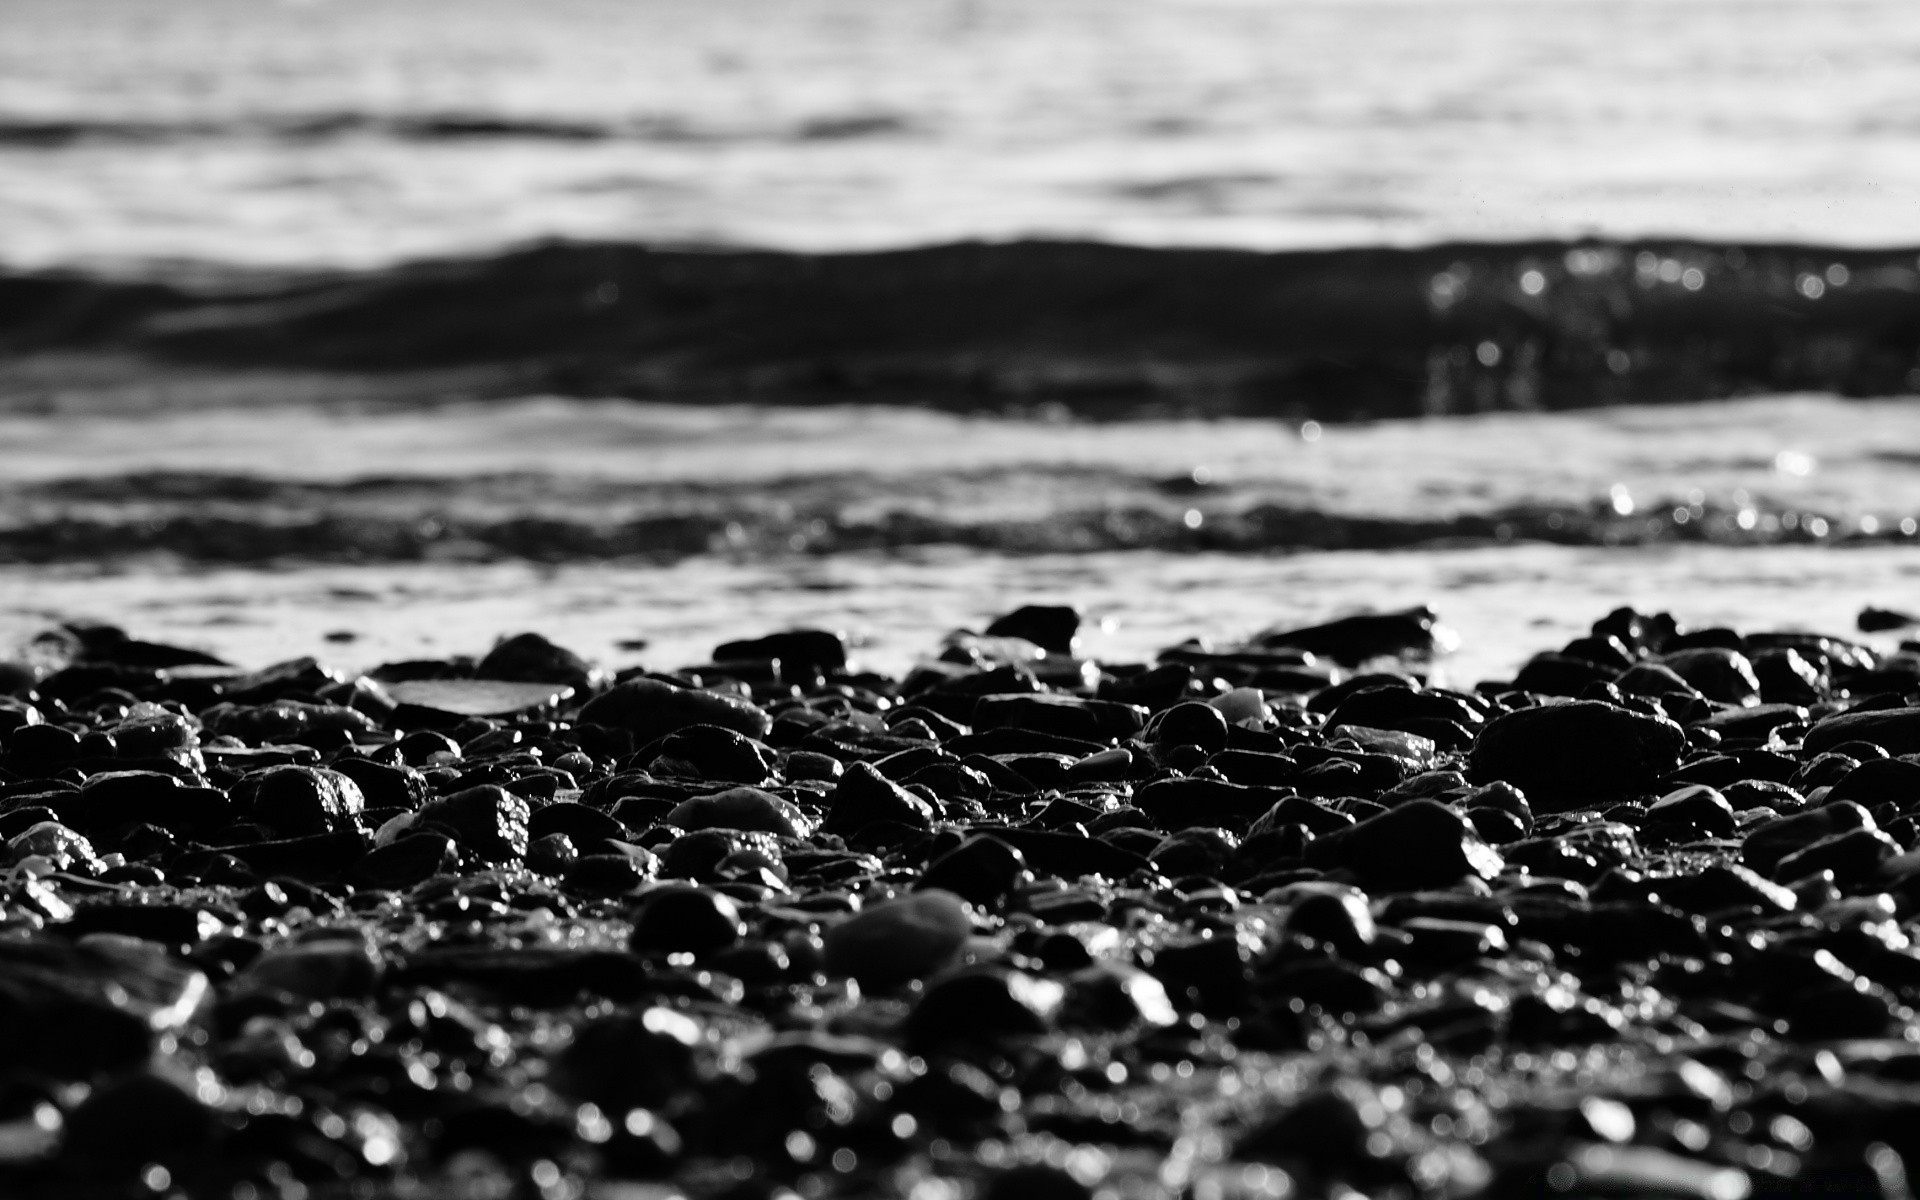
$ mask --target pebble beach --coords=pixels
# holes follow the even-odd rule
[[[1084,658],[1075,609],[1031,605],[930,642],[919,664],[897,675],[858,669],[839,634],[800,629],[732,640],[676,671],[608,670],[535,633],[503,638],[483,655],[387,662],[353,675],[302,658],[250,670],[105,625],[47,629],[7,671],[0,810],[8,857],[0,993],[12,1018],[0,1174],[19,1196],[1160,1196],[1906,1195],[1920,958],[1913,950],[1920,643],[1876,649],[1854,636],[1683,627],[1667,614],[1616,609],[1506,678],[1455,689],[1429,681],[1444,631],[1424,608],[1265,631],[1237,645],[1187,639],[1142,662]],[[1855,622],[1884,640],[1915,619],[1871,609]]]

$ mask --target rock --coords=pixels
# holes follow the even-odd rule
[[[715,725],[757,740],[765,739],[773,723],[765,711],[739,697],[711,691],[678,687],[660,680],[643,678],[621,683],[585,704],[579,715],[579,720],[626,730],[642,745],[690,725]]]
[[[971,967],[933,981],[907,1017],[904,1030],[908,1044],[923,1053],[957,1045],[965,1046],[1029,1040],[1047,1033],[1065,995],[1059,983],[1035,978],[1022,972],[988,967]]]
[[[1239,846],[1239,840],[1225,830],[1211,827],[1194,827],[1173,832],[1155,846],[1148,856],[1151,863],[1168,877],[1199,876],[1218,878],[1220,871]]]
[[[1881,759],[1862,763],[1844,775],[1832,786],[1825,799],[1826,805],[1848,800],[1855,802],[1870,810],[1881,804],[1891,804],[1903,810],[1920,805],[1920,762],[1900,759]]]
[[[738,907],[730,897],[702,888],[668,884],[645,893],[633,916],[633,929],[629,944],[633,950],[702,955],[734,945],[746,934]]]
[[[1763,876],[1775,877],[1775,871],[1782,860],[1825,837],[1855,829],[1874,829],[1878,827],[1869,813],[1858,804],[1844,801],[1830,806],[1813,809],[1765,822],[1750,829],[1742,843],[1741,856],[1743,863]]]
[[[724,643],[714,650],[713,659],[717,662],[741,660],[778,660],[784,669],[830,673],[844,670],[847,665],[847,651],[843,636],[834,632],[801,629],[782,632],[755,639]]]
[[[386,692],[399,706],[394,719],[404,727],[429,729],[449,726],[466,717],[503,718],[556,706],[574,693],[570,685],[552,682],[521,682],[493,679],[431,679],[396,682],[384,685]]]
[[[986,629],[986,636],[1020,638],[1033,643],[1051,654],[1070,656],[1076,653],[1077,635],[1083,617],[1078,609],[1070,606],[1027,605],[994,620]]]
[[[1647,808],[1646,820],[1649,825],[1667,826],[1686,831],[1695,837],[1726,837],[1733,834],[1737,825],[1734,811],[1725,797],[1716,789],[1702,785],[1691,785],[1664,795]]]
[[[567,836],[576,847],[588,853],[598,852],[601,843],[610,840],[624,841],[629,835],[627,828],[604,811],[573,802],[556,802],[531,810],[527,823],[529,839],[538,839],[555,835]],[[688,827],[684,821],[674,820],[669,823]]]
[[[330,765],[330,769],[350,779],[359,787],[366,806],[370,809],[417,809],[428,800],[432,791],[419,771],[409,766],[388,764],[351,756],[339,756]]]
[[[503,863],[516,861],[524,857],[530,840],[529,828],[530,812],[527,800],[497,785],[483,784],[462,791],[422,807],[418,815],[421,826],[437,825],[447,830],[455,840],[488,862]]]
[[[919,828],[931,828],[937,812],[926,800],[881,775],[872,765],[864,762],[855,764],[847,770],[830,795],[828,816],[822,827],[828,833],[853,833],[869,825],[881,822],[893,822]]]
[[[1138,706],[1071,696],[1067,695],[984,695],[976,701],[972,713],[974,729],[982,732],[1005,728],[1026,730],[1099,744],[1136,735],[1144,728],[1147,712]]]
[[[1920,623],[1920,618],[1901,611],[1868,606],[1862,609],[1857,619],[1857,628],[1862,632],[1884,632],[1906,628]]]
[[[802,837],[812,824],[795,804],[771,793],[750,787],[738,787],[685,801],[673,808],[665,822],[689,830],[715,828],[762,831],[788,838]]]
[[[1019,851],[991,835],[974,835],[928,865],[916,889],[948,892],[982,908],[996,908],[1017,887],[1033,880],[1025,859]]]
[[[1883,865],[1899,856],[1903,848],[1883,831],[1871,828],[1856,828],[1832,834],[1786,856],[1774,865],[1771,874],[1776,881],[1789,882],[1830,871],[1836,884],[1844,893],[1878,875]]]
[[[396,890],[405,890],[436,876],[452,873],[457,868],[458,856],[453,840],[439,833],[424,831],[405,834],[387,845],[371,849],[348,870],[345,878],[356,887]]]
[[[1166,710],[1154,722],[1152,733],[1155,746],[1194,745],[1210,756],[1226,750],[1228,743],[1228,722],[1220,710],[1209,704],[1189,700]]]
[[[1112,1030],[1171,1027],[1180,1018],[1158,977],[1129,964],[1103,959],[1070,975],[1059,1022],[1067,1027]]]
[[[637,1013],[620,1013],[591,1021],[577,1028],[570,1042],[553,1057],[552,1085],[564,1094],[596,1104],[606,1112],[624,1112],[631,1108],[662,1108],[692,1087],[701,1057],[702,1034],[697,1023],[686,1015],[663,1007],[651,1007]]]
[[[884,990],[934,974],[955,960],[973,931],[972,920],[964,901],[950,893],[929,890],[877,904],[829,928],[824,935],[825,966],[832,975],[856,979],[864,989]]]
[[[1315,886],[1310,890],[1303,889],[1286,914],[1282,927],[1288,933],[1312,938],[1344,956],[1358,956],[1377,941],[1377,928],[1364,893],[1355,889],[1337,886]]]
[[[90,875],[100,870],[99,860],[89,840],[66,825],[53,821],[39,821],[7,841],[7,856],[9,863],[19,863],[34,857],[43,858],[56,869]]]
[[[655,773],[698,778],[711,781],[759,785],[774,778],[775,757],[766,747],[736,731],[709,725],[694,725],[677,730],[649,747],[648,753],[654,754],[648,768]]]
[[[1660,662],[1705,697],[1719,703],[1740,706],[1757,705],[1760,701],[1760,684],[1751,661],[1740,650],[1714,647],[1702,647],[1668,652]]]
[[[1394,612],[1351,616],[1320,625],[1261,634],[1254,643],[1264,649],[1291,648],[1326,657],[1348,667],[1377,658],[1427,658],[1450,648],[1455,639],[1439,622],[1437,615],[1425,606]]]
[[[1159,828],[1170,831],[1196,826],[1243,827],[1260,816],[1289,794],[1271,787],[1249,787],[1212,779],[1172,777],[1153,781],[1139,788],[1134,795],[1134,805],[1148,815]]]
[[[528,632],[501,640],[475,665],[474,674],[478,679],[526,682],[546,684],[558,683],[585,690],[596,685],[605,676],[579,655],[553,643],[540,634]]]
[[[96,1089],[69,1115],[62,1155],[69,1162],[95,1170],[129,1177],[150,1163],[181,1169],[197,1163],[211,1151],[218,1128],[218,1116],[187,1083],[148,1070],[117,1078]]]
[[[365,810],[365,799],[357,784],[343,774],[320,768],[282,765],[244,779],[233,795],[237,803],[245,796],[253,818],[272,829],[291,836],[325,833],[354,828],[357,817]]]
[[[1464,877],[1495,878],[1505,866],[1499,853],[1486,844],[1466,817],[1432,800],[1413,800],[1356,824],[1352,829],[1326,834],[1309,843],[1305,854],[1309,865],[1342,867],[1353,873],[1371,889],[1399,891],[1451,886]]]
[[[1471,750],[1469,773],[1477,783],[1509,782],[1522,790],[1538,811],[1545,802],[1550,809],[1613,801],[1651,790],[1661,778],[1676,768],[1686,744],[1684,731],[1674,722],[1598,702],[1575,701],[1522,709],[1497,717],[1482,729]]]
[[[361,937],[342,937],[276,948],[261,955],[232,983],[234,993],[258,992],[283,993],[304,1000],[326,1001],[362,998],[373,994],[383,967],[372,947]]]
[[[185,786],[177,777],[159,772],[134,770],[98,773],[89,777],[80,794],[88,828],[99,832],[136,824],[150,824],[180,835],[206,834],[227,824],[234,814],[227,794],[218,788]]]
[[[627,895],[660,876],[660,864],[657,857],[639,847],[633,847],[626,851],[583,854],[564,869],[564,884],[569,891],[585,896],[598,897],[615,897]]]
[[[1814,724],[1803,739],[1803,753],[1813,756],[1851,741],[1863,741],[1879,746],[1894,757],[1920,753],[1920,707],[1845,712],[1823,718]]]

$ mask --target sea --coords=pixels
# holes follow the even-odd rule
[[[1687,624],[1849,631],[1861,607],[1920,607],[1920,360],[1830,376],[1794,369],[1734,387],[1682,372],[1639,392],[1630,372],[1592,408],[1547,405],[1504,384],[1494,411],[1363,412],[1289,407],[1196,415],[1163,405],[1095,421],[1068,404],[966,403],[816,387],[803,404],[721,377],[697,396],[558,374],[393,403],[339,371],[261,374],[252,359],[157,383],[95,388],[84,337],[47,356],[24,342],[46,280],[126,288],[323,277],[374,287],[425,260],[458,268],[531,246],[653,247],[720,257],[776,250],[803,260],[956,244],[1091,243],[1245,253],[1539,244],[1549,274],[1522,261],[1507,284],[1529,295],[1618,260],[1623,286],[1714,296],[1716,263],[1632,248],[1653,242],[1799,248],[1780,285],[1803,308],[1862,292],[1908,304],[1920,273],[1920,7],[1902,0],[292,0],[0,0],[0,354],[30,366],[0,375],[0,647],[59,620],[103,620],[256,664],[310,653],[349,670],[393,658],[484,652],[495,637],[534,628],[614,666],[697,664],[721,641],[798,624],[844,629],[868,664],[894,671],[937,649],[942,635],[1029,601],[1082,604],[1090,654],[1138,661],[1190,636],[1222,641],[1358,611],[1430,604],[1459,636],[1434,671],[1459,684],[1500,677],[1622,603],[1670,609]],[[1459,348],[1467,367],[1514,351],[1471,339]]]

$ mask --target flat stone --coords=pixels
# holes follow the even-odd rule
[[[555,706],[572,696],[574,688],[567,683],[518,681],[503,679],[445,679],[404,681],[385,685],[387,692],[398,703],[432,711],[460,716],[505,717],[531,710]]]

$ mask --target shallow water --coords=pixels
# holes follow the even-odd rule
[[[494,637],[531,627],[606,662],[677,666],[704,660],[721,640],[792,625],[823,624],[855,634],[872,665],[896,671],[934,648],[940,635],[1030,601],[1078,602],[1099,625],[1087,646],[1098,657],[1141,657],[1193,635],[1229,640],[1271,625],[1306,623],[1357,610],[1433,603],[1462,639],[1443,671],[1465,682],[1510,673],[1527,653],[1574,636],[1616,604],[1671,608],[1685,623],[1849,631],[1861,606],[1920,608],[1920,548],[1899,523],[1920,515],[1920,404],[1788,397],[1682,406],[1300,427],[1269,422],[1046,423],[901,410],[689,408],[550,400],[357,415],[311,407],[0,421],[1,530],[84,519],[139,529],[177,513],[216,510],[241,526],[263,529],[324,514],[513,520],[535,514],[564,530],[637,514],[725,511],[824,550],[836,543],[806,529],[905,511],[925,519],[926,538],[894,552],[798,552],[748,536],[641,560],[555,552],[545,563],[430,545],[420,561],[303,562],[283,548],[242,564],[170,555],[106,555],[79,543],[51,564],[0,566],[0,646],[60,619],[98,618],[258,664],[308,652],[349,667],[400,657],[483,652]],[[1630,525],[1663,521],[1668,545],[1623,546],[1409,540],[1391,551],[1214,553],[1175,539],[1127,552],[1009,553],[968,547],[965,529],[1094,527],[1115,509],[1161,509],[1177,534],[1189,508],[1210,523],[1261,502],[1419,530],[1437,514],[1600,510]],[[1775,544],[1784,513],[1826,522],[1819,540]],[[1673,544],[1673,538],[1711,518],[1719,544]],[[1702,502],[1691,527],[1673,521],[1694,492]]]
[[[911,0],[548,0],[325,0],[8,0],[0,23],[0,264],[180,257],[216,261],[366,264],[546,237],[716,241],[818,250],[1044,234],[1163,244],[1302,246],[1605,233],[1874,244],[1918,242],[1920,9],[1902,0],[1568,0],[1523,4],[1499,0]]]
[[[707,661],[720,642],[796,625],[842,629],[856,639],[861,662],[894,672],[936,652],[940,636],[1027,602],[1073,602],[1089,612],[1085,652],[1108,661],[1139,660],[1194,635],[1227,642],[1270,626],[1303,624],[1354,611],[1431,602],[1460,639],[1458,650],[1436,665],[1441,677],[1461,683],[1509,676],[1529,654],[1579,635],[1616,604],[1672,610],[1686,625],[1849,633],[1862,605],[1910,604],[1920,593],[1920,556],[1905,548],[1587,549],[1535,545],[1417,552],[1344,552],[1273,556],[1137,553],[1018,557],[951,551],[739,562],[699,558],[668,566],[589,564],[541,567],[521,563],[193,570],[149,566],[0,567],[0,646],[14,646],[58,618],[119,622],[140,636],[206,648],[250,666],[307,654],[348,669],[394,659],[484,653],[495,638],[531,628],[605,664],[673,668]],[[1897,634],[1865,639],[1891,649]]]

